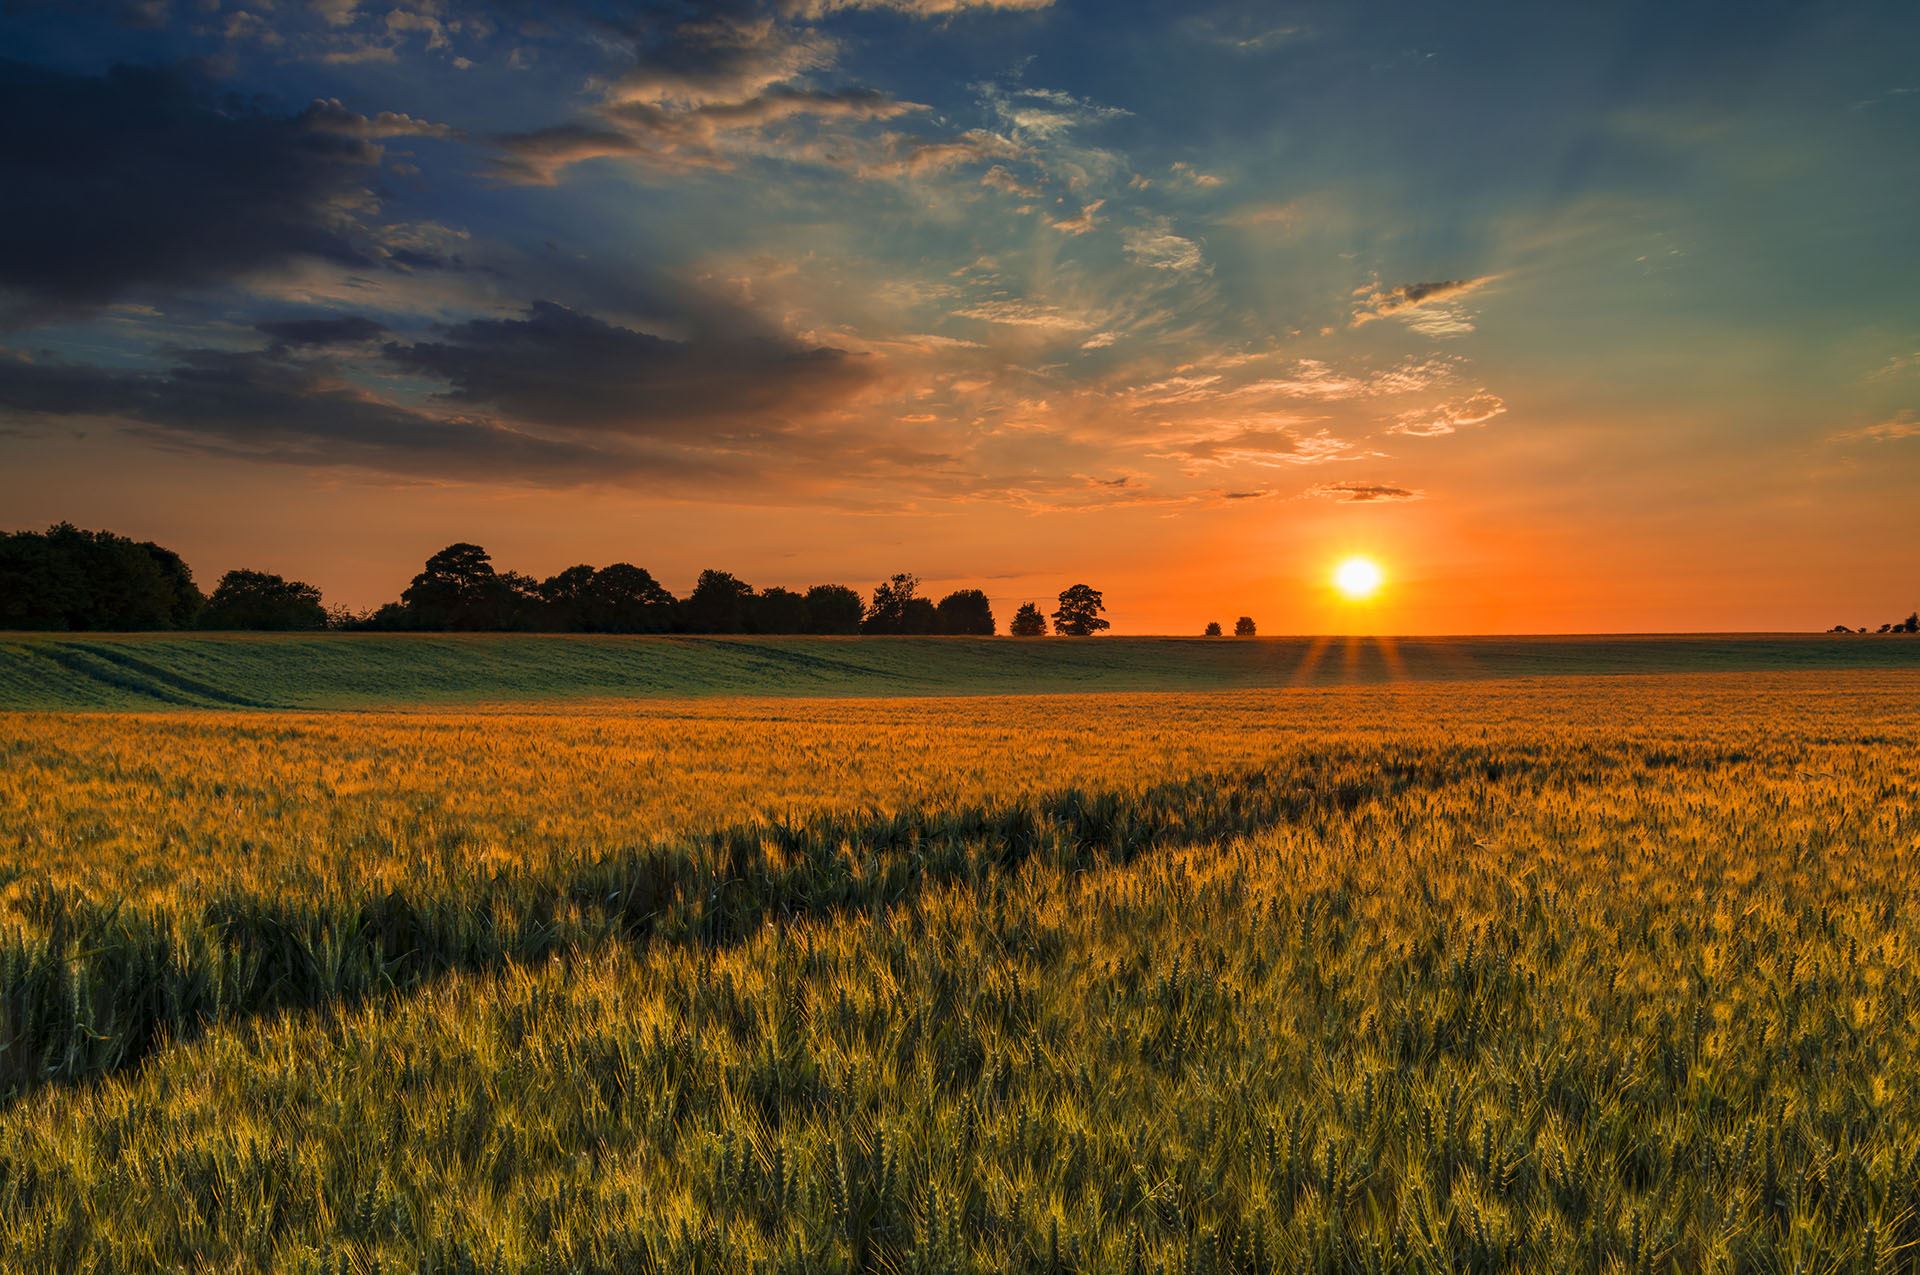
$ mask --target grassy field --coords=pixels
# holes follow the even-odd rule
[[[1101,638],[1088,642],[1012,639],[632,637],[462,635],[12,635],[0,635],[0,709],[340,708],[700,695],[875,696],[1198,690],[1518,677],[1684,672],[1920,668],[1920,640],[1822,635],[1357,639],[1257,639]]]
[[[1913,1271],[1920,1246],[1920,671],[1803,665],[1892,644],[1624,645],[1624,654],[1572,641],[1478,645],[1465,663],[1399,643],[1402,667],[1446,672],[1431,680],[1160,693],[814,698],[575,699],[481,709],[395,703],[377,711],[0,712],[0,1268],[25,1270],[598,1271]],[[925,689],[991,646],[927,642]],[[1710,652],[1719,671],[1629,672],[1630,667]],[[1597,662],[1608,675],[1552,675],[1550,660]],[[904,661],[910,645],[822,644]],[[1108,656],[1108,642],[1031,644]],[[320,639],[344,658],[388,649]]]

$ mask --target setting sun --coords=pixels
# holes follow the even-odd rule
[[[1352,557],[1341,562],[1334,571],[1333,582],[1336,588],[1349,599],[1362,600],[1370,597],[1378,591],[1384,579],[1384,573],[1378,564],[1366,557]]]

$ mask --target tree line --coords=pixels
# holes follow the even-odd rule
[[[252,568],[223,574],[210,597],[202,593],[181,556],[158,545],[61,523],[46,531],[0,534],[0,629],[63,630],[316,630],[493,632],[950,635],[993,636],[999,631],[988,597],[978,588],[959,589],[936,600],[921,594],[917,576],[899,572],[874,588],[870,600],[846,585],[820,584],[800,592],[776,586],[757,590],[728,572],[704,570],[687,598],[677,598],[645,569],[628,563],[572,566],[546,579],[496,569],[486,549],[460,542],[433,554],[397,600],[365,613],[325,605],[318,587]],[[1022,603],[1007,629],[1011,636],[1090,636],[1108,629],[1102,592],[1084,583],[1062,590],[1050,618],[1035,602]]]
[[[1905,619],[1881,624],[1877,630],[1871,630],[1865,625],[1853,630],[1843,623],[1835,626],[1828,632],[1838,634],[1868,634],[1873,631],[1882,634],[1920,634],[1920,611],[1910,613]]]

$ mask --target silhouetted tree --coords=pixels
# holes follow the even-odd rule
[[[749,609],[748,631],[761,634],[794,634],[804,632],[806,605],[803,595],[782,587],[774,586],[764,590],[752,599]]]
[[[156,565],[171,596],[167,609],[168,627],[179,629],[192,627],[206,600],[196,585],[190,569],[178,554],[151,542],[138,542],[136,548],[146,553]]]
[[[1076,584],[1058,594],[1058,608],[1053,615],[1054,630],[1060,635],[1081,637],[1093,635],[1110,627],[1110,623],[1099,615],[1105,610],[1102,593],[1085,584]]]
[[[138,542],[104,531],[85,531],[63,522],[43,533],[23,532],[0,535],[0,628],[90,630],[174,629],[191,626],[205,600],[178,554],[149,542]]]
[[[583,631],[605,633],[663,632],[671,627],[675,599],[647,570],[621,561],[594,571],[586,587],[580,627]]]
[[[591,591],[596,571],[591,565],[580,564],[565,569],[541,582],[538,587],[542,616],[541,628],[562,632],[589,631],[588,613],[591,607]]]
[[[936,608],[936,630],[939,634],[989,636],[996,633],[996,622],[986,595],[980,589],[966,589],[953,592],[941,599]]]
[[[939,631],[936,605],[931,599],[916,597],[907,602],[903,611],[901,633],[908,635],[932,635]]]
[[[917,600],[918,578],[908,573],[898,573],[876,587],[861,630],[869,634],[902,634],[916,631],[912,627],[919,615],[919,608],[910,605]],[[925,631],[931,632],[933,626],[929,620]]]
[[[804,600],[804,632],[815,634],[857,634],[861,629],[865,611],[861,598],[855,590],[841,585],[818,585],[809,589]]]
[[[1223,632],[1221,624],[1217,621],[1211,621],[1206,624],[1203,634],[1204,637],[1215,638],[1223,636]]]
[[[1235,637],[1253,637],[1257,635],[1257,627],[1254,620],[1248,616],[1241,616],[1235,622]]]
[[[1920,612],[1911,613],[1899,627],[1903,632],[1910,634],[1920,633]]]
[[[1016,637],[1045,637],[1048,632],[1047,619],[1035,603],[1027,602],[1018,607],[1009,628],[1010,635]]]
[[[702,572],[692,593],[682,607],[683,624],[687,631],[698,633],[738,633],[743,632],[753,591],[751,587],[730,573],[714,570],[707,570]]]
[[[487,551],[477,545],[463,542],[451,545],[430,557],[402,595],[401,602],[408,614],[408,627],[426,630],[486,631],[507,628],[515,619],[519,601],[511,584],[496,574]]]
[[[493,628],[504,631],[531,631],[548,627],[544,620],[545,608],[540,592],[540,582],[530,575],[512,570],[497,574],[497,612]]]
[[[224,574],[199,617],[199,628],[221,630],[316,630],[328,627],[329,619],[317,587],[298,581],[289,581],[279,575],[237,568]]]

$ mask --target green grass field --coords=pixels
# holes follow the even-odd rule
[[[1920,668],[1920,639],[1814,636],[1704,636],[1356,639],[1256,639],[1102,638],[1091,640],[506,636],[502,635],[13,635],[0,635],[0,709],[224,707],[229,708],[336,708],[645,696],[737,695],[876,696],[1217,689],[1449,679],[1644,673]]]

